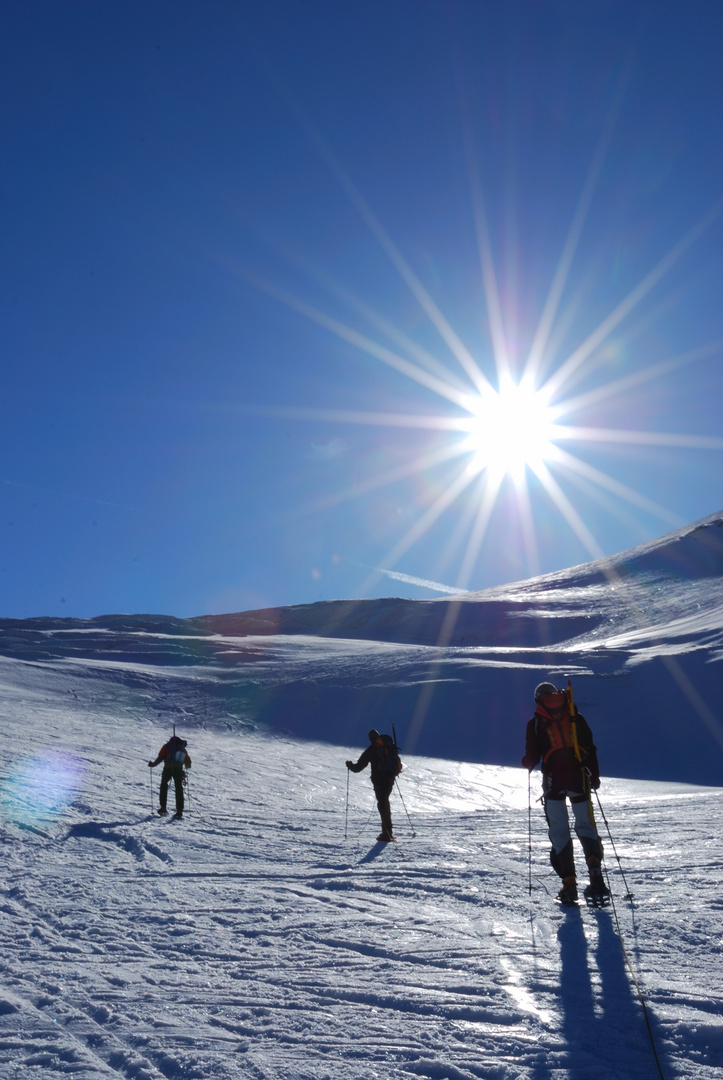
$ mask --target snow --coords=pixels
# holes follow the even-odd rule
[[[294,608],[275,616],[276,635],[259,631],[256,615],[180,620],[151,616],[111,616],[98,620],[4,620],[0,625],[0,716],[4,738],[0,796],[0,1078],[112,1077],[139,1080],[397,1080],[401,1078],[513,1080],[654,1080],[659,1074],[633,974],[641,987],[663,1077],[713,1079],[723,1067],[722,787],[690,780],[688,741],[703,755],[700,777],[720,774],[718,727],[721,573],[710,562],[721,516],[617,560],[616,575],[606,577],[597,564],[479,596],[477,641],[434,647],[399,631],[423,624],[406,601],[372,602],[370,629],[357,609],[354,631],[328,632],[326,604],[303,613],[303,632],[291,630]],[[501,757],[519,761],[532,686],[564,657],[598,744],[603,774],[600,797],[621,865],[599,817],[616,908],[558,908],[536,772],[532,779],[532,889],[529,893],[527,773]],[[438,746],[437,754],[402,753],[406,765],[392,802],[397,844],[376,844],[379,824],[368,774],[348,775],[344,761],[361,753],[370,719],[394,717],[401,743],[412,729],[415,703],[433,686],[418,745]],[[147,769],[174,723],[190,744],[190,804],[182,822],[156,817],[159,771]],[[525,616],[535,607],[572,631],[553,635],[554,648],[532,642]],[[646,629],[639,608],[616,602],[622,579],[650,592]],[[616,735],[627,729],[628,777],[611,777]],[[463,722],[453,712],[471,686],[476,705]],[[622,701],[636,703],[633,720],[616,716]],[[476,760],[480,746],[498,748],[498,759]],[[479,629],[501,625],[501,644]],[[244,617],[256,623],[250,636],[237,631]]]

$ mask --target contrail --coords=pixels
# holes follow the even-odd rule
[[[383,574],[389,577],[403,582],[446,594],[455,595],[460,595],[467,594],[469,590],[450,586],[399,572],[377,567],[375,572]]]

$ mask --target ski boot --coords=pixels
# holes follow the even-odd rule
[[[591,869],[590,874],[590,884],[585,888],[584,893],[585,900],[588,906],[593,907],[604,907],[609,905],[611,901],[610,895],[610,891],[605,882],[601,871]]]
[[[166,816],[168,812],[167,812],[166,808],[159,808],[157,812],[159,816]]]
[[[563,885],[556,898],[557,902],[563,905],[575,905],[578,900],[578,893],[575,875],[573,875],[563,878]]]
[[[391,842],[395,841],[394,835],[390,832],[384,831],[378,835],[377,840],[379,842]]]

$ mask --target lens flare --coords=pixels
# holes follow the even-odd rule
[[[30,824],[57,817],[76,796],[82,787],[84,767],[81,761],[66,751],[48,751],[15,763],[3,782],[0,794],[0,811],[5,820],[22,824]]]

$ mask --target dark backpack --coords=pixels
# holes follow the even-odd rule
[[[168,750],[167,761],[169,765],[184,765],[185,763],[187,742],[179,737],[174,735],[169,741],[168,746]]]
[[[402,764],[399,755],[398,749],[394,741],[390,735],[385,734],[377,736],[373,743],[375,770],[382,773],[390,773],[397,776],[402,770]]]

